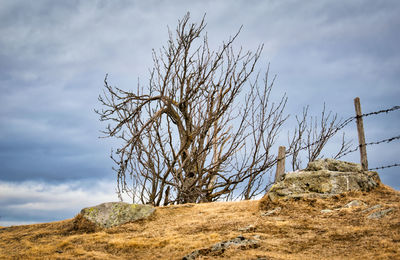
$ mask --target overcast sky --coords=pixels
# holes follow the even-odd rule
[[[289,98],[287,112],[292,118],[301,111],[303,106],[310,105],[310,113],[317,115],[325,102],[327,109],[345,119],[354,115],[353,98],[360,96],[364,113],[400,105],[400,32],[400,1],[321,1],[248,1],[95,1],[89,0],[37,1],[0,0],[0,226],[54,221],[73,217],[81,208],[118,199],[115,193],[116,177],[111,169],[112,165],[109,155],[114,141],[106,139],[97,139],[103,126],[92,109],[100,107],[96,97],[102,92],[104,76],[108,73],[110,83],[124,89],[135,90],[138,78],[145,82],[152,64],[151,51],[166,44],[169,26],[172,30],[188,10],[193,22],[198,22],[206,12],[207,31],[211,46],[217,46],[244,25],[236,46],[252,50],[264,43],[264,48],[258,69],[264,70],[270,62],[272,74],[277,74],[274,98],[286,93]],[[364,118],[367,142],[398,136],[400,131],[400,110],[390,113]],[[368,147],[369,164],[371,168],[400,162],[399,140],[390,143]],[[399,167],[379,171],[382,182],[400,190],[400,176]],[[345,128],[346,136],[357,144],[356,126],[354,122]],[[338,142],[332,141],[324,154],[327,158],[334,153]],[[354,153],[342,159],[359,163],[359,153]],[[289,120],[282,134],[294,127]]]

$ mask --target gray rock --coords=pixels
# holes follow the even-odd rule
[[[82,209],[80,213],[82,217],[98,226],[102,228],[108,228],[143,219],[147,218],[153,214],[155,210],[155,208],[149,205],[130,204],[122,202],[108,202],[92,207]]]
[[[392,208],[388,208],[390,209],[384,209],[386,210],[379,211],[372,213],[368,216],[368,219],[379,219],[385,216],[389,213],[395,210]]]
[[[307,167],[304,171],[314,171],[325,170],[339,172],[362,172],[362,168],[360,164],[336,160],[335,159],[325,158],[327,159],[322,159],[311,162],[309,162]]]
[[[335,211],[328,209],[324,209],[319,212],[324,213],[331,213]]]
[[[382,205],[378,204],[374,206],[366,209],[362,211],[364,213],[372,211],[376,209],[378,209],[382,207],[380,206]]]
[[[350,208],[357,207],[366,206],[366,203],[363,202],[359,200],[354,200],[348,203],[344,206],[342,207],[345,208]]]
[[[283,198],[319,197],[324,198],[350,191],[368,191],[378,186],[380,182],[378,174],[372,171],[362,171],[360,165],[331,159],[312,161],[305,170],[293,172],[288,172],[285,176],[284,180],[276,182],[271,188],[266,196],[273,202]]]
[[[254,225],[250,225],[242,228],[239,228],[238,231],[243,232],[251,232],[255,231],[256,227]]]
[[[231,247],[234,247],[242,250],[259,247],[259,240],[249,239],[242,236],[239,236],[235,238],[230,240],[215,244],[212,247],[196,250],[187,255],[182,258],[184,260],[193,260],[199,257],[204,256],[210,255],[214,256],[221,255],[227,249]]]
[[[261,238],[261,236],[259,235],[253,235],[253,238],[257,240],[260,240]]]
[[[277,207],[272,210],[265,212],[261,213],[261,216],[268,216],[272,215],[276,213],[279,213],[281,211],[281,207]]]

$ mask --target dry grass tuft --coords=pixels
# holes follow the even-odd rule
[[[225,202],[159,207],[151,219],[127,224],[109,229],[102,230],[92,226],[79,216],[69,220],[43,224],[9,227],[0,229],[0,259],[179,259],[197,249],[206,248],[219,242],[229,240],[242,234],[246,237],[258,237],[261,246],[244,250],[232,248],[217,256],[205,256],[201,259],[255,259],[263,257],[269,259],[362,259],[398,259],[400,255],[400,193],[386,186],[383,185],[369,193],[353,192],[323,200],[315,199],[290,200],[272,206],[263,200],[257,201]],[[392,212],[381,219],[376,220],[368,219],[365,209],[380,203],[381,209],[394,208]],[[321,209],[337,209],[356,199],[365,202],[368,206],[334,210],[330,213],[321,213]],[[263,217],[259,212],[279,206],[283,209],[274,215]],[[244,231],[238,231],[250,225],[254,227]]]

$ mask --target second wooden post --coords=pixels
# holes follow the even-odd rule
[[[354,100],[355,109],[356,113],[357,125],[358,137],[359,141],[360,157],[361,161],[362,169],[366,171],[368,170],[368,164],[366,148],[365,139],[365,135],[364,131],[362,114],[361,109],[360,100],[357,96]]]

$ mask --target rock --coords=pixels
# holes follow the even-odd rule
[[[345,208],[351,208],[355,207],[366,206],[366,203],[363,202],[358,200],[354,200],[348,203],[344,206],[342,207]]]
[[[155,208],[149,205],[130,204],[122,202],[108,202],[92,207],[85,208],[81,210],[80,215],[83,218],[93,223],[97,226],[103,228],[108,228],[143,219],[147,218],[153,214],[155,210]]]
[[[239,228],[238,231],[243,232],[251,232],[255,231],[256,227],[254,225],[250,225],[242,228]]]
[[[257,240],[260,240],[261,238],[261,236],[259,235],[253,235],[253,238]]]
[[[384,210],[375,212],[370,214],[367,218],[370,219],[379,219],[383,217],[394,210],[393,208],[391,208]]]
[[[333,210],[329,209],[324,209],[319,212],[323,213],[332,213],[332,212],[341,210],[347,208],[352,208],[357,207],[366,206],[367,204],[359,200],[354,200],[348,203],[344,206],[340,208],[337,208]]]
[[[233,247],[243,250],[252,248],[256,248],[259,247],[259,240],[249,239],[242,236],[239,236],[235,238],[228,241],[221,242],[213,245],[212,247],[196,250],[187,255],[182,258],[184,260],[193,260],[199,257],[206,256],[217,256],[223,254],[226,249]]]
[[[360,164],[359,164],[332,159],[326,158],[328,159],[322,159],[314,161],[309,163],[305,171],[314,171],[325,170],[339,172],[362,172],[362,168]]]
[[[372,211],[376,209],[378,209],[382,207],[380,206],[382,205],[378,204],[374,206],[366,209],[362,211],[364,213]]]
[[[272,215],[281,211],[281,207],[277,207],[272,210],[262,213],[261,212],[261,216],[268,216]]]
[[[362,171],[361,166],[358,164],[340,161],[332,159],[324,159],[310,162],[305,170],[287,173],[282,181],[276,182],[271,188],[267,194],[268,199],[273,202],[275,202],[283,198],[321,197],[323,198],[339,194],[350,191],[368,191],[378,186],[380,182],[378,174],[372,171]]]

